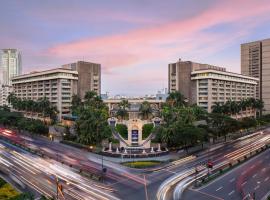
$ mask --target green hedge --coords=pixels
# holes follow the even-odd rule
[[[115,130],[116,128],[116,130],[124,139],[128,139],[128,129],[126,125],[124,124],[117,124]]]
[[[151,123],[147,124],[144,124],[142,130],[142,139],[146,139],[151,133],[154,127],[155,126]]]

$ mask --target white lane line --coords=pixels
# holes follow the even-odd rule
[[[178,173],[170,170],[165,169],[161,169],[161,170],[174,174]]]
[[[265,182],[269,180],[269,177],[268,177],[264,179],[264,183]]]
[[[246,181],[242,183],[241,186],[243,186],[248,182]]]
[[[255,166],[256,165],[253,165],[249,168],[253,169]]]
[[[264,168],[261,170],[262,172],[266,171],[266,168]]]
[[[232,191],[228,194],[229,196],[233,194],[235,191],[234,190]]]
[[[224,187],[222,186],[220,187],[215,191],[218,191],[222,189]]]
[[[257,175],[258,174],[255,174],[251,177],[255,178]]]
[[[247,172],[245,171],[240,174],[243,175]]]
[[[253,189],[256,190],[261,186],[258,185]]]
[[[234,178],[230,180],[230,184],[231,183],[235,181],[235,178]]]
[[[249,197],[250,197],[250,194],[248,194],[242,199],[244,200]]]

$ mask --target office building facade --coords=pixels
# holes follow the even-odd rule
[[[256,98],[260,99],[264,101],[264,109],[263,113],[268,114],[270,113],[270,39],[266,39],[264,40],[256,41],[248,43],[242,44],[241,45],[241,73],[250,76],[255,77],[259,79],[259,84],[257,85],[257,89]]]
[[[0,52],[0,84],[3,85],[11,85],[11,78],[15,76],[20,75],[22,71],[21,60],[21,56],[20,52],[16,49],[1,49]]]
[[[61,119],[63,115],[71,113],[70,106],[71,108],[72,95],[77,94],[78,76],[78,72],[73,70],[66,69],[60,68],[49,70],[44,71],[31,73],[14,77],[12,79],[12,85],[14,94],[19,98],[24,99],[30,99],[36,101],[41,98],[46,97],[50,101],[53,106],[56,106],[59,113],[59,119]]]
[[[172,92],[178,91],[182,93],[187,100],[189,104],[196,104],[211,113],[212,107],[216,102],[224,103],[230,100],[235,101],[239,101],[243,99],[256,97],[256,87],[258,80],[257,78],[247,76],[235,73],[227,72],[225,68],[213,66],[212,65],[196,63],[189,61],[183,61],[179,60],[179,61],[175,63],[169,64],[169,91]]]
[[[9,106],[8,97],[9,95],[12,91],[12,86],[6,85],[0,85],[0,106]]]
[[[82,100],[84,97],[86,92],[90,91],[94,91],[99,95],[101,95],[101,65],[99,64],[89,62],[79,61],[75,63],[65,64],[67,65],[62,65],[63,68],[65,68],[77,71],[78,73],[78,95]]]

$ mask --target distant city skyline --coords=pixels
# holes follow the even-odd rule
[[[100,63],[102,68],[102,93],[108,91],[113,95],[118,94],[135,95],[154,94],[162,88],[167,88],[167,74],[168,64],[176,61],[180,58],[197,62],[226,67],[228,71],[240,73],[240,44],[261,39],[270,38],[270,5],[268,0],[230,0],[226,1],[214,0],[197,1],[193,0],[174,0],[170,1],[154,0],[145,1],[141,0],[133,1],[122,0],[116,1],[110,0],[101,2],[97,0],[87,1],[83,0],[57,1],[50,0],[41,2],[31,0],[25,1],[1,1],[0,14],[1,31],[0,36],[0,49],[13,48],[19,49],[22,55],[23,73],[59,67],[64,64],[81,60]]]

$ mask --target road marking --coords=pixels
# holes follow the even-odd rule
[[[161,170],[175,174],[178,173],[170,170],[165,169],[161,169]]]
[[[255,178],[257,175],[258,174],[255,174],[251,177]]]
[[[244,200],[248,197],[250,197],[250,194],[248,194],[242,199]]]
[[[256,190],[261,186],[258,185],[253,189]]]
[[[231,183],[235,181],[235,178],[234,178],[230,180]]]
[[[256,165],[253,165],[249,168],[253,169],[255,166]]]
[[[242,183],[241,186],[243,186],[248,182],[246,181]]]
[[[262,172],[266,171],[266,168],[264,168],[261,170]]]
[[[240,174],[243,175],[247,172],[245,171]]]
[[[200,193],[207,196],[211,197],[218,200],[225,200],[221,198],[210,194],[206,193],[202,191],[196,190],[189,188],[189,190]]]
[[[220,187],[215,191],[218,191],[222,189],[224,187],[220,186],[222,187]]]
[[[269,177],[268,177],[264,179],[264,183],[265,182],[269,180]]]
[[[235,191],[234,190],[232,191],[228,194],[229,196],[233,194]]]

